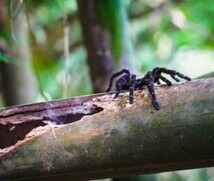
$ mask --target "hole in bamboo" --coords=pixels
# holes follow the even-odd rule
[[[54,124],[59,125],[67,124],[78,121],[79,120],[84,116],[88,115],[92,115],[100,112],[103,111],[103,108],[96,105],[88,106],[78,105],[80,106],[75,106],[69,109],[71,110],[67,111],[66,110],[66,114],[62,112],[63,113],[57,114],[53,114],[53,111],[49,114],[48,115],[43,117],[44,120],[48,120]]]
[[[0,149],[2,149],[10,146],[13,145],[19,141],[24,139],[27,134],[33,129],[39,126],[45,126],[46,124],[41,121],[43,120],[38,120],[40,121],[30,121],[18,124],[14,124],[10,123],[5,125],[1,125],[0,123]]]
[[[51,114],[49,109],[40,120],[30,120],[23,122],[22,123],[21,119],[19,124],[6,123],[8,124],[0,124],[0,149],[2,149],[15,145],[17,142],[25,139],[26,135],[34,129],[38,127],[47,125],[50,121],[53,124],[58,125],[62,125],[71,123],[79,120],[83,117],[88,115],[92,115],[100,112],[103,111],[103,108],[96,105],[88,106],[79,105],[77,106],[71,106],[70,108],[66,108],[66,110],[61,108],[61,112],[56,112],[58,111],[51,110]]]

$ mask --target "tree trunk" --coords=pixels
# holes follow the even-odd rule
[[[109,45],[108,32],[98,23],[97,18],[94,11],[94,0],[78,0],[77,3],[78,1],[79,16],[82,27],[82,31],[85,45],[87,52],[89,66],[91,79],[92,81],[93,89],[94,93],[103,92],[106,86],[107,82],[107,77],[111,77],[110,76],[114,69],[114,64],[110,54],[110,49]]]
[[[0,110],[0,138],[1,142],[0,171],[0,179],[13,179],[43,176],[53,176],[58,179],[67,177],[67,180],[72,179],[86,180],[100,178],[113,177],[130,174],[137,174],[154,173],[173,170],[203,167],[214,166],[214,88],[214,78],[195,80],[182,84],[177,84],[170,87],[166,86],[156,86],[157,97],[161,104],[161,110],[157,111],[152,107],[147,90],[135,91],[135,103],[131,105],[129,103],[128,92],[122,93],[120,97],[114,100],[112,94],[104,94],[73,98],[68,99],[9,108]],[[64,123],[61,125],[54,125],[49,123]],[[10,141],[10,146],[3,142]]]
[[[115,69],[124,68],[124,67],[128,68],[134,72],[136,72],[136,65],[132,58],[132,47],[131,42],[128,31],[128,21],[126,16],[126,12],[124,2],[121,0],[104,0],[106,1],[98,0],[77,0],[78,6],[79,17],[82,29],[85,47],[86,47],[90,73],[91,78],[94,92],[97,93],[105,91],[105,88],[112,73]],[[113,17],[107,16],[109,15],[114,15]],[[109,13],[106,16],[106,12],[111,12]]]

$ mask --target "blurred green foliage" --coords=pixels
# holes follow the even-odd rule
[[[214,0],[188,0],[184,1],[144,0],[125,0],[127,1],[117,0],[113,1],[109,0],[96,0],[97,4],[96,11],[99,15],[100,20],[111,34],[111,40],[113,56],[117,59],[120,54],[121,48],[121,41],[123,26],[122,19],[126,16],[125,12],[120,11],[121,6],[127,6],[128,17],[130,26],[128,32],[132,39],[134,50],[134,57],[138,65],[139,73],[141,74],[156,66],[168,66],[181,51],[187,51],[202,50],[203,52],[214,51]],[[69,51],[68,64],[66,68],[68,75],[68,96],[72,96],[88,94],[92,91],[88,67],[86,59],[86,52],[83,46],[80,25],[78,19],[76,1],[70,0],[27,0],[18,2],[17,8],[24,7],[27,13],[31,48],[34,67],[41,92],[51,99],[61,98],[64,87],[63,81],[65,72],[64,41],[64,28],[68,24],[70,29],[69,36]],[[188,172],[179,172],[163,173],[154,179],[158,181],[165,181],[169,180],[174,181],[194,180],[195,181],[213,179],[214,176],[208,176],[207,170],[202,169],[200,170],[193,170],[189,175]],[[2,28],[0,31],[0,42],[7,43],[9,48],[12,35],[12,31]],[[5,62],[11,60],[5,51],[0,51],[0,60]],[[9,9],[8,22],[13,20],[16,9],[11,12],[10,6]],[[38,101],[44,100],[44,96],[38,95]],[[188,70],[191,72],[194,66],[192,63]],[[111,9],[118,9],[117,13],[112,13]],[[189,59],[188,54],[184,59]],[[109,18],[113,21],[109,23]],[[138,177],[142,180],[146,179]],[[153,181],[155,176],[152,176]]]
[[[148,70],[156,66],[167,66],[181,49],[188,49],[192,50],[197,49],[213,49],[214,45],[214,26],[213,22],[214,16],[214,1],[211,0],[199,1],[188,0],[184,1],[173,1],[155,0],[151,1],[137,0],[128,0],[124,1],[118,0],[113,1],[109,0],[104,1],[100,0],[96,0],[97,6],[94,8],[99,15],[100,22],[110,31],[113,56],[118,59],[121,49],[121,42],[124,43],[121,39],[124,27],[122,19],[126,16],[125,12],[121,11],[121,6],[126,6],[130,25],[128,34],[131,36],[134,49],[134,57],[138,65],[139,73],[143,73]],[[40,89],[46,93],[50,99],[61,98],[63,89],[62,78],[64,67],[64,48],[63,46],[64,36],[65,16],[70,29],[69,38],[70,57],[69,55],[69,79],[72,79],[68,86],[68,96],[86,94],[91,93],[91,85],[89,77],[85,51],[83,49],[81,31],[77,13],[77,6],[76,1],[64,0],[41,0],[37,1],[30,0],[26,1],[18,1],[17,9],[24,5],[28,18],[28,22],[30,34],[31,48],[35,71],[39,82]],[[0,38],[9,44],[11,35],[10,31],[0,31]],[[9,12],[8,21],[13,21],[14,16],[18,11],[15,6],[15,10]],[[0,54],[1,61],[8,61],[8,56],[2,52]],[[76,79],[70,78],[77,74],[80,78]],[[82,80],[86,81],[84,87],[82,83]],[[77,67],[82,71],[76,71]],[[113,20],[110,23],[109,19]]]
[[[7,63],[9,59],[6,54],[5,54],[0,51],[0,62],[4,62]]]
[[[214,27],[213,23],[214,13],[214,1],[210,0],[202,1],[197,0],[197,1],[190,0],[182,1],[150,1],[134,0],[130,1],[129,12],[131,28],[133,35],[135,55],[139,61],[140,69],[143,72],[155,66],[167,66],[179,50],[186,49],[214,49],[214,33],[213,29]]]

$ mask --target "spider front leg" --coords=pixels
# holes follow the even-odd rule
[[[125,90],[129,89],[129,103],[132,104],[133,104],[134,98],[134,93],[136,82],[136,75],[132,74],[134,75],[131,75],[131,80],[130,85],[128,81],[127,75],[123,75],[121,78],[116,81],[116,93],[114,97],[115,98],[117,98],[121,92],[121,90]]]
[[[125,86],[128,84],[128,77],[127,76],[129,75],[123,75],[122,77],[117,80],[115,85],[116,89],[116,93],[114,97],[115,98],[117,98],[121,92],[121,91],[124,87]]]
[[[106,91],[107,92],[109,92],[111,89],[113,82],[114,79],[119,76],[123,74],[124,72],[127,76],[128,81],[127,79],[128,82],[130,78],[130,71],[126,69],[122,69],[122,70],[113,74],[110,79],[109,85]]]
[[[145,84],[147,85],[149,92],[151,96],[151,102],[155,109],[158,110],[160,109],[160,105],[158,101],[157,100],[154,88],[154,78],[152,74],[152,72],[148,72],[145,77],[144,80],[145,78]]]

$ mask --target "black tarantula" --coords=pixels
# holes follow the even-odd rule
[[[154,83],[160,84],[160,80],[164,81],[169,87],[173,83],[166,78],[161,75],[162,73],[169,74],[175,81],[179,82],[180,80],[174,76],[177,76],[186,80],[190,81],[192,79],[180,73],[173,70],[166,69],[166,68],[157,67],[152,70],[153,71],[148,71],[145,76],[137,78],[135,74],[131,74],[129,70],[125,69],[123,69],[120,71],[113,74],[110,79],[109,86],[106,92],[110,92],[113,82],[114,79],[119,76],[122,75],[116,82],[115,85],[116,89],[116,93],[114,98],[118,97],[122,90],[128,90],[130,91],[129,100],[130,104],[132,104],[134,99],[134,90],[139,89],[143,89],[145,85],[148,89],[151,96],[151,102],[155,109],[158,110],[160,109],[160,105],[157,100],[154,88]]]

